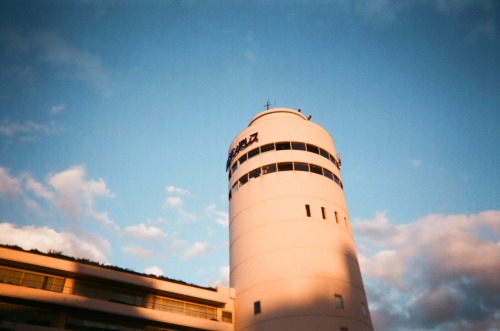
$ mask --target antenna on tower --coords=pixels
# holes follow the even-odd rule
[[[276,105],[276,100],[273,105],[272,103],[271,103],[269,99],[268,99],[265,105],[263,106],[266,107],[266,111],[267,110],[271,109],[272,105],[274,108]]]

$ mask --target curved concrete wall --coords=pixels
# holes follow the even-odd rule
[[[230,222],[230,272],[231,286],[236,290],[235,309],[235,330],[345,330],[373,330],[372,326],[352,234],[343,190],[340,184],[322,175],[303,171],[278,171],[251,179],[231,192],[229,216]],[[320,126],[310,121],[298,111],[287,109],[271,109],[255,116],[247,127],[231,142],[230,151],[238,145],[241,150],[229,161],[229,171],[242,155],[259,146],[282,141],[292,141],[303,142],[320,147],[333,156],[337,155],[332,137]],[[267,164],[293,161],[314,164],[328,170],[341,179],[340,170],[332,161],[321,155],[301,150],[289,150],[263,152],[241,163],[230,173],[229,186],[230,191],[240,177],[259,167]],[[337,308],[338,295],[342,297],[343,308]],[[256,313],[253,306],[260,303],[260,312]]]

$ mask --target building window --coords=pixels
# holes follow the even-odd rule
[[[344,305],[342,296],[338,294],[335,294],[335,298],[336,306],[337,309],[344,309]]]
[[[318,174],[323,175],[323,172],[321,167],[316,165],[310,164],[310,170],[313,174],[314,173]]]
[[[348,224],[347,219],[348,218],[344,217],[344,220],[346,228],[348,228]]]
[[[364,302],[361,302],[361,309],[363,316],[367,316],[368,314],[368,312],[366,306]]]
[[[311,217],[310,205],[306,204],[305,206],[306,210],[306,215],[307,217]]]
[[[327,159],[329,159],[329,153],[323,149],[321,147],[320,149],[320,155],[326,158]]]
[[[245,154],[239,158],[239,163],[240,165],[244,163],[247,159],[247,154]]]
[[[260,151],[258,147],[248,152],[248,159],[249,159],[259,154],[260,152]]]
[[[240,187],[241,186],[242,186],[248,182],[248,174],[246,174],[242,176],[239,180]]]
[[[234,173],[236,170],[238,166],[238,162],[236,161],[233,165],[231,169],[232,172]]]
[[[306,147],[305,143],[297,142],[292,142],[291,145],[292,145],[292,149],[295,150],[299,150],[306,151]]]
[[[272,144],[267,144],[260,147],[260,152],[263,153],[274,150],[275,148],[275,147],[274,143],[270,143]]]
[[[307,151],[310,152],[317,154],[319,154],[319,149],[318,147],[313,145],[307,144]]]
[[[276,166],[276,164],[270,164],[262,167],[263,173],[265,175],[271,173],[273,173],[277,171]]]
[[[261,174],[261,168],[259,168],[252,170],[249,174],[249,179],[258,178]]]
[[[306,163],[298,162],[294,162],[294,170],[299,171],[304,171],[309,172],[309,165]]]
[[[322,217],[324,219],[326,219],[326,212],[324,207],[321,207]]]
[[[348,331],[348,328],[346,327],[340,327],[340,331]]]
[[[222,320],[223,322],[232,323],[232,314],[231,312],[223,311],[222,314]]]
[[[254,301],[254,315],[260,314],[261,312],[261,303],[260,301],[256,301],[255,303]]]
[[[285,162],[283,163],[278,163],[278,171],[289,171],[293,170],[293,166],[292,162]]]
[[[289,150],[291,149],[290,142],[277,142],[276,145],[276,150]]]
[[[333,173],[325,168],[324,171],[324,176],[332,180],[333,180]]]
[[[336,223],[339,223],[338,216],[338,212],[336,211],[334,212]]]

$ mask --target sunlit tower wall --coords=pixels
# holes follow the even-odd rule
[[[340,162],[332,138],[326,130],[311,121],[298,110],[276,108],[261,112],[252,119],[246,129],[239,133],[230,145],[226,166],[229,178],[230,282],[235,291],[235,330],[267,330],[272,331],[289,330],[321,330],[354,331],[373,330],[348,214],[340,172]]]

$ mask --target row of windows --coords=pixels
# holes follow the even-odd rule
[[[64,283],[64,278],[58,277],[37,273],[29,272],[22,270],[0,267],[0,282],[15,285],[47,290],[52,291],[58,292],[62,292]]]
[[[296,150],[305,151],[321,155],[332,162],[339,170],[341,166],[340,158],[339,161],[332,155],[325,150],[319,147],[314,145],[301,142],[289,142],[281,142],[271,143],[255,148],[251,150],[247,153],[241,156],[238,160],[234,162],[229,172],[229,180],[238,167],[238,165],[242,164],[247,160],[259,154],[275,150],[277,151],[286,150]]]
[[[308,217],[312,217],[311,206],[308,204],[305,205],[306,216]],[[321,207],[321,211],[322,219],[328,219],[326,207]],[[337,211],[334,211],[334,218],[337,224],[339,224],[339,215]],[[346,228],[348,228],[348,224],[347,217],[343,217],[343,220]]]
[[[310,172],[316,174],[322,175],[332,180],[336,183],[343,189],[343,185],[339,178],[329,170],[321,167],[317,165],[301,162],[282,162],[280,163],[274,163],[270,164],[254,169],[240,177],[239,180],[234,183],[229,193],[229,200],[232,196],[232,192],[234,192],[240,187],[244,185],[249,181],[262,175],[266,175],[272,173],[284,171],[295,171]]]
[[[74,287],[64,287],[65,279],[60,277],[12,268],[0,267],[0,283],[15,285],[58,292],[63,292],[85,297],[117,303],[173,312],[185,315],[207,319],[217,319],[217,312],[215,307],[207,306],[179,300],[173,300],[169,298],[155,296],[152,301],[148,301],[148,294],[145,292],[129,290],[86,281],[76,281]],[[222,311],[222,321],[232,323],[232,313]]]

